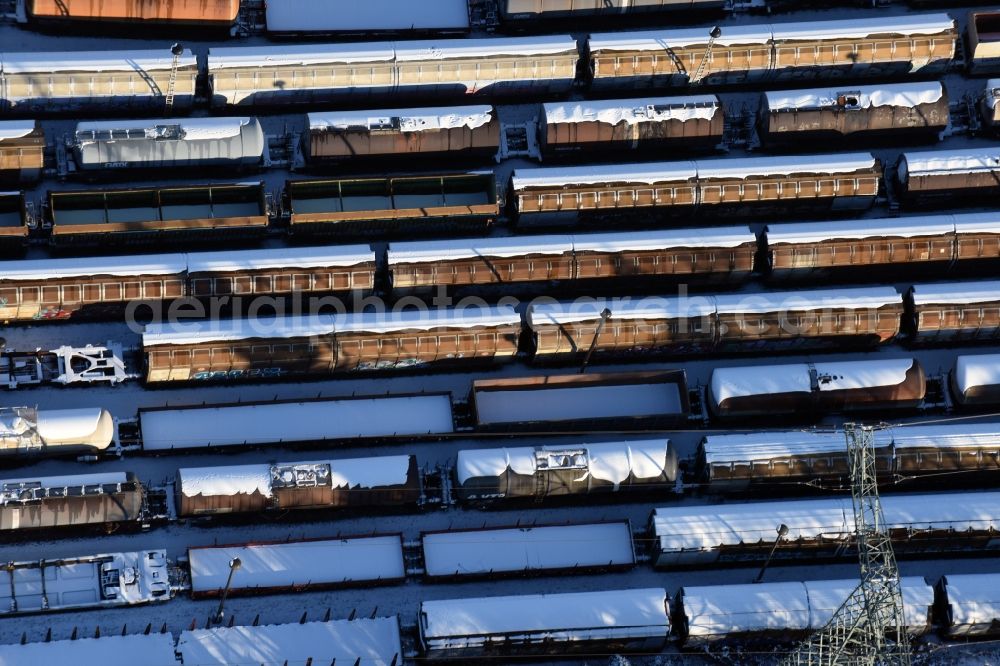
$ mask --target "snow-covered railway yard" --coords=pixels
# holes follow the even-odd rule
[[[132,441],[120,452],[38,459],[0,458],[0,478],[49,483],[64,500],[76,475],[91,475],[89,485],[137,481],[163,504],[130,519],[64,530],[17,528],[31,521],[15,508],[15,519],[0,511],[0,666],[74,659],[80,664],[405,664],[444,660],[465,664],[493,633],[492,663],[507,663],[520,655],[517,637],[530,634],[546,664],[776,663],[778,651],[822,626],[859,576],[856,556],[845,544],[853,525],[839,459],[824,448],[797,477],[781,463],[734,487],[708,475],[705,436],[822,427],[826,432],[851,421],[886,423],[899,438],[883,449],[898,483],[881,487],[889,525],[894,525],[908,629],[920,664],[998,663],[992,640],[1000,621],[1000,501],[995,491],[1000,450],[1000,406],[989,398],[964,404],[952,378],[959,357],[1000,354],[1000,321],[983,314],[974,342],[947,340],[947,326],[930,345],[919,336],[939,333],[908,321],[915,306],[906,300],[909,285],[937,281],[1000,279],[995,245],[976,260],[886,259],[881,265],[869,256],[850,268],[800,275],[756,268],[729,282],[692,280],[695,293],[750,295],[806,288],[892,286],[900,294],[895,329],[874,344],[829,341],[804,353],[763,343],[679,347],[666,356],[595,354],[584,375],[683,369],[682,406],[696,397],[699,403],[669,424],[606,420],[558,427],[547,435],[535,423],[516,428],[517,435],[492,427],[470,399],[474,381],[580,375],[587,343],[599,349],[600,326],[567,333],[574,321],[559,326],[580,353],[548,362],[516,342],[513,361],[330,373],[278,381],[147,382],[145,343],[135,326],[121,321],[16,321],[0,323],[0,348],[26,351],[112,342],[125,350],[127,370],[134,375],[124,385],[23,386],[0,393],[0,407],[37,407],[39,411],[105,408]],[[118,255],[301,247],[279,211],[288,179],[493,171],[500,200],[488,231],[490,239],[532,233],[531,209],[544,219],[549,193],[536,195],[506,189],[515,170],[526,188],[569,182],[573,164],[629,164],[659,158],[673,168],[688,158],[694,179],[712,180],[711,168],[730,160],[720,172],[750,176],[739,164],[764,155],[776,156],[772,176],[796,153],[868,152],[886,168],[867,195],[856,178],[846,217],[833,206],[804,212],[761,207],[758,213],[744,216],[760,201],[705,212],[708,189],[670,226],[709,229],[722,221],[758,234],[785,221],[862,219],[905,238],[907,217],[981,212],[994,227],[996,192],[948,184],[950,194],[919,193],[919,159],[909,159],[909,185],[895,167],[901,154],[938,150],[982,151],[984,169],[996,176],[996,143],[982,101],[991,95],[986,67],[967,71],[979,52],[967,37],[969,11],[992,11],[948,3],[944,9],[904,4],[698,15],[686,41],[670,52],[680,71],[682,58],[694,58],[680,86],[668,76],[652,86],[601,90],[600,72],[555,75],[545,89],[513,87],[476,101],[496,104],[499,158],[404,155],[400,160],[341,162],[316,169],[301,137],[309,137],[311,111],[439,106],[454,101],[445,85],[429,93],[399,88],[380,98],[353,90],[346,96],[295,98],[296,84],[274,86],[291,97],[233,89],[271,105],[213,108],[221,102],[179,80],[175,115],[197,119],[222,114],[259,118],[264,159],[238,174],[233,164],[185,174],[184,165],[163,172],[127,169],[92,181],[81,177],[84,158],[69,145],[78,120],[102,118],[104,111],[57,110],[20,114],[39,121],[46,141],[44,178],[23,190],[32,213],[31,241],[21,255],[0,257],[0,295],[4,295],[4,263],[101,253],[112,265]],[[204,185],[208,183],[263,182],[266,233],[249,239],[138,237],[139,245],[52,248],[50,224],[41,224],[48,192]],[[766,43],[774,51],[771,69],[784,68],[776,44],[784,21],[827,22],[808,36],[821,39],[872,17],[920,35],[936,34],[950,14],[958,48],[936,71],[936,57],[912,47],[913,76],[887,66],[882,75],[742,80],[716,66],[714,51],[768,24]],[[539,102],[693,95],[708,90],[725,109],[724,154],[661,143],[656,152],[572,153],[554,158],[539,147],[546,132]],[[712,389],[716,369],[915,359],[923,390],[916,400],[906,400],[903,387],[884,410],[782,416],[780,408],[743,420],[723,417],[718,386]],[[886,98],[859,86],[941,81],[947,91],[947,122],[921,117],[932,133],[892,133],[852,141],[806,134],[781,148],[755,119],[761,91],[827,89],[864,99]],[[260,56],[218,50],[286,45],[262,34],[263,8],[244,0],[240,38],[184,28],[126,36],[126,30],[102,36],[0,23],[0,76],[11,53],[155,49],[169,62],[169,43],[179,39],[201,66],[226,52],[227,67],[246,66]],[[344,401],[303,428],[303,423],[266,423],[255,428],[253,408],[225,423],[182,407],[357,397],[443,395],[434,413],[373,415]],[[526,281],[512,290],[567,299],[591,292],[609,296],[674,293],[683,275],[658,284]],[[469,38],[483,39],[461,56],[487,61],[506,28],[474,1]],[[262,445],[184,449],[184,427],[231,438],[245,413],[245,437]],[[549,17],[544,32],[586,45],[591,22]],[[927,442],[905,443],[906,423],[958,428],[947,437],[929,437],[942,456],[928,458]],[[441,3],[440,17],[428,10],[427,31],[461,32],[460,0]],[[371,243],[378,271],[384,271],[385,232],[348,240],[315,237],[309,245]],[[442,57],[436,48],[407,55],[405,35],[393,44],[393,63]],[[999,360],[984,360],[978,379],[988,395],[1000,382]],[[617,231],[613,217],[566,230],[584,244],[587,233]],[[435,423],[412,437],[384,436],[384,423]],[[649,14],[641,27],[677,30],[676,14]],[[286,430],[337,443],[295,441],[281,445],[271,433]],[[704,52],[705,64],[685,52],[721,25],[723,38],[712,36]],[[770,105],[814,105],[823,94],[788,95]],[[360,9],[345,53],[377,13]],[[617,219],[625,228],[654,228],[636,212]],[[761,440],[764,459],[796,438]],[[107,117],[165,116],[148,109],[107,111]],[[468,238],[468,226],[431,232],[434,238]],[[803,366],[806,393],[816,392],[816,365]],[[802,380],[782,379],[784,370],[760,369],[776,387]],[[389,246],[421,236],[389,227]],[[6,487],[1,504],[14,506],[25,485]],[[920,223],[961,236],[950,218]],[[835,170],[838,158],[812,157],[802,162]],[[709,120],[710,111],[682,109],[679,116]],[[784,502],[761,515],[749,502]],[[602,36],[604,48],[623,49],[615,34]],[[578,657],[568,656],[572,642],[591,646]],[[509,21],[518,2],[497,2]],[[930,104],[941,99],[926,91],[912,104]],[[562,56],[552,45],[539,47],[555,63]],[[578,396],[577,412],[601,407]],[[624,139],[630,149],[641,143],[639,129]],[[492,484],[507,484],[507,499],[497,499]],[[467,289],[490,300],[504,291]],[[373,433],[369,439],[343,439],[355,430]],[[610,16],[594,29],[618,30]],[[980,297],[985,313],[1000,297]],[[274,16],[289,32],[292,14]],[[616,338],[607,349],[633,349]],[[290,481],[279,472],[313,474]],[[988,48],[988,21],[978,27]]]

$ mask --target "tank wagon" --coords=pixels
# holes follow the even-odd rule
[[[978,340],[989,340],[1000,336],[1000,281],[981,281],[937,284],[918,284],[911,287],[908,297],[912,305],[912,327],[914,340],[919,343]]]
[[[113,528],[129,524],[137,524],[144,516],[145,490],[134,474],[127,472],[115,472],[59,477],[44,477],[0,480],[0,535],[8,536],[28,530],[97,527]]]
[[[546,158],[555,158],[565,155],[609,151],[652,150],[661,148],[711,151],[723,143],[725,117],[724,108],[716,95],[699,95],[684,97],[671,97],[548,103],[542,105],[542,120],[539,126],[541,151]]]
[[[420,604],[419,619],[420,642],[427,659],[468,659],[480,657],[517,655],[562,655],[573,652],[658,651],[664,647],[670,632],[669,600],[663,589],[635,589],[630,590],[425,601]]]
[[[495,108],[485,105],[456,107],[366,110],[362,111],[343,111],[308,114],[309,133],[303,137],[305,158],[311,165],[369,158],[397,158],[401,155],[437,156],[458,159],[471,156],[495,156],[500,148],[500,123]]]
[[[943,73],[954,58],[958,31],[955,21],[947,13],[913,15],[902,17],[725,26],[719,26],[717,36],[709,28],[692,28],[625,33],[603,33],[590,35],[589,60],[593,89],[639,88],[701,84],[729,84],[839,77],[884,77],[910,74],[931,75]]]
[[[44,163],[45,138],[44,133],[37,121],[12,120],[14,121],[0,121],[0,182],[6,183],[33,184],[40,179]]]
[[[695,278],[713,281],[738,281],[751,276],[757,247],[756,237],[745,228],[732,227],[708,230],[690,229],[645,232],[575,235],[560,235],[390,243],[387,257],[387,270],[394,289],[423,289],[445,285],[456,286],[502,284],[506,286],[536,284],[540,282],[557,281],[562,285],[608,279],[638,279],[660,277]]]
[[[646,353],[683,353],[734,350],[765,346],[776,347],[875,345],[892,339],[899,333],[903,307],[902,297],[891,287],[833,290],[817,290],[762,294],[677,297],[649,297],[632,300],[599,300],[586,303],[531,303],[526,316],[526,324],[534,336],[536,360],[585,353],[611,354]]]
[[[884,269],[896,276],[900,270],[923,271],[934,266],[945,267],[979,261],[994,261],[1000,254],[1000,219],[990,213],[969,213],[965,214],[916,216],[895,219],[831,221],[781,224],[771,225],[766,229],[767,263],[772,277],[781,278],[802,276],[817,277],[842,271]]]
[[[464,450],[459,451],[455,467],[456,493],[462,502],[481,503],[502,500],[527,500],[540,501],[554,497],[628,492],[659,491],[672,487],[678,476],[677,456],[669,440],[662,438],[650,438],[562,447],[557,446]]]
[[[333,44],[283,46],[213,48],[208,55],[208,76],[213,95],[212,106],[279,105],[289,103],[326,103],[349,98],[356,104],[392,97],[458,98],[557,94],[569,91],[574,82],[579,55],[576,41],[568,36],[539,37]]]
[[[240,0],[173,0],[169,2],[150,2],[146,0],[104,0],[97,2],[90,0],[16,0],[19,13],[25,15],[27,22],[43,25],[83,27],[98,24],[135,27],[150,26],[228,28],[236,22],[240,7]]]
[[[854,517],[850,499],[837,498],[736,503],[704,506],[677,506],[655,509],[650,516],[650,529],[653,534],[653,562],[657,569],[735,563],[742,565],[767,559],[773,548],[773,557],[779,560],[806,559],[813,563],[820,559],[837,559],[853,554]],[[996,509],[1000,494],[991,492],[968,493],[898,494],[883,496],[882,501],[885,523],[898,555],[911,556],[979,550],[997,538]],[[785,536],[779,536],[776,529],[782,523],[789,528]]]
[[[11,252],[21,251],[28,242],[29,230],[24,192],[0,192],[0,251]]]
[[[54,410],[40,410],[28,407],[1,407],[0,412],[0,457],[16,457],[46,456],[70,454],[96,454],[109,451],[117,442],[117,426],[111,414],[106,409],[92,408]]]
[[[940,82],[928,82],[800,90],[768,91],[762,94],[759,109],[758,126],[761,139],[766,145],[797,144],[801,141],[817,141],[870,140],[876,138],[898,138],[906,136],[932,138],[942,133],[949,123],[949,102],[945,88]]]
[[[490,363],[510,361],[517,352],[521,323],[519,315],[509,306],[444,310],[430,313],[410,312],[300,316],[269,321],[247,320],[204,322],[199,325],[150,324],[142,335],[148,382],[187,381],[202,372],[231,373],[235,370],[270,370],[283,376],[327,374],[346,371],[399,369],[471,362]]]
[[[142,168],[151,169],[204,168],[223,167],[230,171],[256,169],[262,165],[266,147],[262,129],[257,118],[225,118],[161,119],[122,121],[96,121],[79,123],[75,129],[73,153],[77,167],[84,171],[98,171]]]
[[[1000,149],[991,148],[971,148],[941,151],[907,152],[902,154],[896,166],[899,195],[904,205],[921,207],[967,205],[990,200],[1000,193]]]
[[[310,509],[417,506],[422,491],[416,458],[410,455],[321,461],[313,461],[201,468],[183,468],[178,471],[176,487],[178,516],[183,517],[228,514],[239,514]]]
[[[709,216],[803,210],[813,212],[826,210],[847,211],[865,210],[873,204],[878,193],[882,172],[880,162],[868,152],[819,156],[767,157],[571,167],[547,167],[531,169],[515,169],[510,180],[508,199],[517,215],[519,225],[570,223],[623,215],[702,214]]]
[[[911,408],[919,406],[926,393],[926,377],[919,362],[911,358],[887,360],[829,362],[718,368],[712,371],[707,397],[709,412],[719,419],[813,414],[827,412],[845,412]]]
[[[678,591],[674,601],[674,613],[678,620],[674,630],[685,647],[695,648],[721,641],[759,640],[786,642],[804,639],[811,633],[822,630],[858,585],[857,580],[824,580],[818,581],[706,586],[684,586]],[[900,584],[906,633],[912,637],[924,636],[933,630],[934,589],[919,577],[901,577]]]
[[[46,113],[80,111],[94,111],[111,108],[120,113],[156,110],[164,108],[167,91],[170,87],[173,59],[168,49],[164,50],[24,53],[0,53],[0,113]],[[187,110],[193,106],[199,70],[195,56],[187,49],[180,55],[173,86],[175,110]]]
[[[776,483],[823,483],[841,485],[848,483],[849,475],[845,432],[833,431],[773,431],[708,435],[700,442],[697,454],[697,479],[711,490],[727,491],[770,488]],[[912,424],[875,432],[876,468],[882,482],[895,485],[897,478],[954,472],[1000,472],[1000,430],[997,423],[982,423],[930,425]]]

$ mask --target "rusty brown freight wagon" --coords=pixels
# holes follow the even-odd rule
[[[145,490],[131,472],[112,472],[52,477],[0,480],[0,534],[9,536],[26,530],[93,527],[102,526],[110,529],[125,524],[140,521],[143,516]]]
[[[66,319],[74,315],[118,312],[129,301],[157,302],[180,298],[187,294],[185,279],[186,265],[183,255],[143,255],[128,257],[106,257],[16,261],[7,263],[0,275],[0,321],[28,321]]]
[[[901,155],[896,166],[899,195],[905,206],[921,206],[952,207],[993,200],[1000,192],[1000,148],[972,148],[942,151],[906,152]]]
[[[875,202],[881,179],[881,164],[870,152],[815,156],[764,157],[639,164],[619,164],[577,167],[552,167],[515,170],[510,180],[509,197],[519,217],[518,224],[552,224],[614,216],[631,217],[665,213],[719,215],[773,212],[839,210],[865,210]]]
[[[288,181],[285,190],[285,206],[292,234],[311,234],[366,238],[405,235],[426,235],[464,230],[484,232],[499,213],[495,181],[492,172],[442,175],[295,181]]]
[[[943,85],[937,82],[865,86],[765,92],[761,99],[759,124],[762,141],[767,144],[797,144],[801,141],[832,141],[835,145],[845,139],[868,139],[876,137],[935,137],[945,129],[949,121],[949,101]]]
[[[939,215],[892,219],[875,219],[770,225],[766,231],[769,266],[773,276],[816,276],[839,271],[861,271],[879,268],[926,270],[926,265],[948,266],[955,260],[955,215]]]
[[[174,26],[210,26],[227,27],[235,24],[240,8],[240,0],[172,0],[162,1],[140,0],[18,0],[25,3],[29,20],[46,23],[120,23],[135,26],[154,24]]]
[[[713,370],[707,394],[708,409],[717,418],[770,418],[776,415],[795,415],[799,418],[833,413],[865,410],[906,409],[918,406],[926,395],[926,378],[920,363],[911,358],[885,360],[832,362],[717,368]]]
[[[472,362],[491,363],[511,360],[516,353],[521,326],[520,317],[511,306],[429,312],[406,312],[288,317],[273,320],[261,319],[191,322],[182,325],[152,324],[146,327],[143,338],[147,382],[190,381],[204,375],[238,378],[258,374],[274,378],[288,376],[326,376],[334,373],[364,370],[383,370],[435,366],[458,366]]]
[[[535,336],[536,358],[589,353],[612,354],[661,352],[688,353],[722,349],[746,350],[877,344],[890,340],[899,333],[903,307],[902,298],[892,287],[801,291],[765,294],[700,296],[677,298],[652,297],[582,304],[564,303],[531,305],[528,312],[528,323]],[[606,320],[602,309],[607,306]]]
[[[44,163],[45,137],[42,129],[36,121],[0,121],[0,183],[11,183],[28,184],[36,182],[40,179]]]
[[[721,102],[715,94],[702,96],[650,98],[551,103],[544,104],[540,140],[542,152],[546,157],[587,152],[657,149],[683,149],[709,151],[721,145],[723,140],[725,116]]]
[[[125,190],[93,190],[62,192],[50,191],[48,197],[52,244],[58,246],[105,246],[109,244],[142,244],[215,239],[261,237],[266,233],[269,220],[263,183],[207,185]]]
[[[9,252],[23,250],[27,243],[29,234],[29,227],[27,223],[27,215],[24,192],[0,192],[0,251]]]
[[[462,106],[456,107],[365,110],[361,111],[344,111],[308,114],[309,133],[304,137],[306,160],[311,165],[369,158],[398,158],[403,155],[410,155],[464,158],[471,156],[492,157],[497,154],[500,144],[500,122],[492,106]]]
[[[854,78],[913,74],[930,75],[943,73],[954,58],[958,33],[955,22],[947,14],[937,13],[899,17],[748,25],[720,25],[717,32],[709,28],[693,28],[626,33],[593,34],[589,41],[590,63],[594,88],[641,88],[666,85],[711,84],[831,78]]]
[[[913,334],[917,342],[949,342],[961,340],[991,340],[1000,337],[1000,281],[980,281],[914,285],[907,296],[911,306]]]
[[[178,471],[177,490],[178,512],[180,516],[257,513],[286,510],[410,506],[416,506],[421,493],[420,478],[416,458],[410,455],[350,459],[201,468],[183,468]]]

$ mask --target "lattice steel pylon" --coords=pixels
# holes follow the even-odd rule
[[[888,531],[886,527],[877,488],[874,437],[875,427],[845,424],[855,523],[855,531],[860,567],[860,583],[836,612],[826,626],[802,644],[783,661],[786,666],[864,665],[869,666],[908,666],[911,662],[911,646],[906,630],[899,574]]]

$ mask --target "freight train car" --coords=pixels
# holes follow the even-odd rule
[[[92,455],[108,451],[117,441],[117,428],[114,419],[107,410],[99,408],[87,408],[52,410],[41,410],[29,407],[0,407],[0,454],[3,458],[83,454]]]
[[[896,165],[899,196],[904,205],[926,207],[930,206],[945,207],[989,202],[1000,193],[1000,150],[994,147],[984,148],[970,148],[941,151],[907,152],[901,155]]]
[[[7,252],[14,252],[22,250],[27,245],[30,228],[28,222],[25,196],[23,192],[0,192],[0,251]]]
[[[369,158],[398,158],[402,155],[418,155],[423,158],[447,156],[450,161],[472,156],[491,157],[496,155],[500,146],[500,124],[496,109],[487,105],[472,106],[325,112],[308,114],[308,134],[303,135],[304,152],[308,165],[317,165]]]
[[[594,300],[584,303],[534,303],[529,306],[526,321],[534,336],[536,360],[575,354],[680,353],[783,347],[873,345],[890,340],[899,333],[903,307],[902,297],[892,287],[783,292],[765,294],[635,298]]]
[[[773,641],[785,643],[800,640],[823,629],[858,586],[857,580],[826,580],[802,582],[783,582],[756,584],[700,586],[683,586],[678,592],[674,602],[675,616],[681,620],[675,630],[685,647],[696,648],[723,641]],[[902,596],[902,609],[906,632],[911,638],[931,633],[935,590],[920,577],[902,577],[899,582]]]
[[[307,539],[303,540],[194,547],[188,549],[192,598],[199,599],[233,595],[266,594],[359,586],[369,586],[402,583],[406,576],[401,533],[386,535]],[[240,562],[239,575],[230,576],[233,559]]]
[[[841,145],[845,139],[869,141],[878,138],[909,138],[929,140],[940,135],[949,123],[949,101],[944,86],[938,82],[928,82],[800,90],[768,91],[762,94],[758,114],[758,125],[761,141],[767,145],[800,145],[800,141],[823,141]]]
[[[935,284],[918,284],[911,287],[908,296],[911,306],[913,336],[916,342],[927,343],[952,341],[991,340],[1000,336],[1000,281],[982,281]]]
[[[339,444],[404,439],[408,441],[441,437],[455,432],[451,395],[444,392],[407,395],[358,396],[273,401],[139,409],[138,417],[143,451],[154,455],[214,448],[234,449],[267,446],[300,447],[319,445],[327,447]],[[241,505],[244,499],[232,499],[236,506]]]
[[[180,324],[149,324],[142,335],[147,382],[191,381],[203,373],[221,373],[232,380],[251,370],[266,371],[278,376],[304,376],[363,370],[378,370],[508,361],[517,353],[522,320],[511,306],[425,312],[404,312],[301,316],[266,320],[260,319],[191,322]]]
[[[537,21],[551,19],[597,18],[603,20],[624,16],[642,15],[663,12],[687,12],[721,10],[727,6],[724,0],[500,0],[500,14],[504,21]]]
[[[762,418],[777,415],[802,415],[829,412],[850,412],[862,410],[904,409],[918,406],[926,395],[926,377],[920,364],[913,358],[887,360],[853,361],[719,368],[713,369],[707,396],[709,411],[719,419],[738,417]]]
[[[549,103],[542,105],[542,119],[539,126],[541,152],[547,159],[592,152],[668,149],[710,151],[723,144],[725,119],[724,108],[716,95],[687,96]]]
[[[127,472],[111,472],[59,477],[37,477],[0,480],[0,535],[9,536],[31,530],[97,527],[112,529],[125,524],[136,523],[143,518],[145,490],[134,474]]]
[[[610,373],[597,373],[477,380],[473,382],[469,400],[473,408],[476,427],[485,430],[512,430],[516,432],[558,429],[584,425],[600,428],[612,425],[617,430],[638,428],[653,424],[678,424],[687,421],[690,407],[686,376],[683,370]]]
[[[744,83],[838,77],[843,78],[881,77],[911,74],[932,75],[943,73],[954,58],[958,31],[954,20],[945,13],[877,18],[770,24],[740,25],[624,33],[592,34],[589,41],[590,66],[594,89],[615,88],[641,88],[669,85]]]
[[[363,104],[379,99],[409,97],[442,99],[447,98],[546,95],[567,92],[573,85],[579,56],[576,41],[568,36],[537,37],[310,45],[214,48],[208,54],[208,75],[213,95],[212,106],[280,105],[290,103],[328,103],[349,98],[352,104]]]
[[[671,489],[678,477],[677,455],[670,441],[664,438],[647,438],[559,447],[560,446],[462,450],[458,453],[455,467],[456,493],[461,501],[469,503],[487,503],[499,500],[541,500],[554,497],[629,492],[663,492]]]
[[[487,657],[505,658],[510,655],[562,656],[574,652],[610,654],[621,651],[655,652],[663,648],[670,633],[669,599],[663,589],[632,589],[611,591],[423,601],[419,613],[420,642],[427,659],[466,660]]]
[[[269,224],[268,205],[263,182],[228,184],[181,186],[112,190],[48,191],[48,213],[50,228],[50,242],[57,247],[102,247],[121,244],[161,244],[202,240],[264,237]]]
[[[256,169],[263,164],[266,145],[262,129],[257,118],[211,118],[98,121],[78,123],[74,135],[73,153],[76,166],[84,172],[135,169],[191,169],[224,168],[227,174]]]
[[[798,223],[770,225],[766,230],[768,266],[773,277],[784,278],[801,276],[816,277],[838,272],[883,270],[896,276],[903,270],[923,271],[978,261],[995,261],[1000,255],[1000,217],[991,213],[970,213],[966,214],[917,216],[894,219],[876,219]]]
[[[738,281],[750,277],[758,244],[755,237],[747,228],[731,227],[708,230],[688,229],[665,231],[576,235],[560,235],[390,243],[387,257],[388,271],[394,289],[425,289],[429,287],[500,284],[506,286],[538,284],[555,281],[564,285],[580,281],[590,283],[595,280],[661,278],[705,279],[712,281]]]
[[[655,509],[649,519],[654,538],[652,553],[654,565],[659,568],[737,563],[744,567],[749,562],[766,560],[771,554],[775,560],[807,559],[813,563],[818,559],[836,559],[855,555],[852,543],[855,534],[854,515],[850,498],[735,503],[701,506],[678,506]],[[887,529],[898,556],[979,551],[996,541],[1000,525],[996,518],[1000,492],[975,492],[969,493],[900,494],[884,496],[881,501]],[[780,535],[777,528],[784,524],[788,529]]]
[[[24,120],[14,120],[10,121],[0,121],[0,183],[32,184],[40,179],[44,163],[45,137],[42,128],[36,121]]]
[[[47,26],[78,27],[109,24],[119,28],[141,29],[150,25],[169,27],[204,28],[230,28],[236,21],[240,8],[240,0],[172,0],[168,2],[150,2],[146,0],[102,0],[98,3],[91,0],[17,0],[19,13],[25,15],[28,22]]]
[[[141,255],[110,260],[105,257],[15,261],[7,263],[0,279],[0,320],[64,319],[75,316],[94,317],[119,314],[130,304],[147,306],[155,315],[164,313],[163,306],[172,300],[187,297],[207,300],[227,298],[225,305],[240,306],[239,299],[258,296],[283,297],[370,291],[375,284],[376,270],[374,255],[368,246],[336,246],[332,247]]]
[[[454,174],[296,181],[288,181],[285,190],[284,212],[293,235],[316,235],[370,239],[403,235],[429,235],[455,232],[484,233],[499,214],[496,183],[491,171]]]
[[[437,0],[432,3],[413,3],[406,0],[371,0],[348,8],[321,0],[284,0],[266,3],[265,19],[268,35],[274,37],[312,37],[320,35],[360,35],[366,37],[376,34],[420,33],[459,34],[468,32],[470,28],[469,6],[467,0]]]
[[[240,514],[309,509],[409,506],[416,506],[421,494],[421,483],[415,456],[400,455],[368,458],[310,461],[200,468],[183,468],[178,471],[176,484],[178,517],[187,517],[226,514]]]
[[[519,225],[564,223],[610,216],[681,214],[729,215],[797,210],[814,211],[831,210],[846,211],[867,209],[875,202],[881,179],[880,162],[870,153],[849,153],[837,155],[739,158],[679,162],[515,169],[510,181],[508,200],[517,216]]]
[[[950,374],[950,379],[949,383],[954,400],[958,405],[963,406],[991,405],[1000,403],[1000,355],[993,354],[983,355],[960,355],[957,359],[954,367]]]
[[[837,430],[821,431],[763,431],[748,433],[707,434],[698,445],[696,478],[711,489],[721,491],[774,488],[776,484],[787,484],[787,490],[796,490],[795,485],[819,482],[835,486],[848,483],[850,473],[845,432]],[[982,423],[929,425],[911,424],[875,432],[876,469],[882,483],[896,484],[900,477],[916,477],[946,473],[998,472],[1000,467],[1000,423]]]
[[[77,111],[114,110],[119,113],[157,110],[164,109],[167,91],[173,89],[173,107],[176,111],[193,107],[198,76],[198,67],[195,56],[187,49],[179,56],[176,70],[171,52],[166,47],[162,50],[82,52],[0,53],[0,113],[47,113]]]
[[[968,64],[969,72],[974,75],[979,75],[1000,71],[1000,12],[993,10],[974,11],[969,13],[967,34],[969,51]]]
[[[1000,578],[995,574],[949,574],[941,578],[937,586],[939,608],[944,627],[944,633],[948,638],[965,639],[993,638],[1000,634]]]

